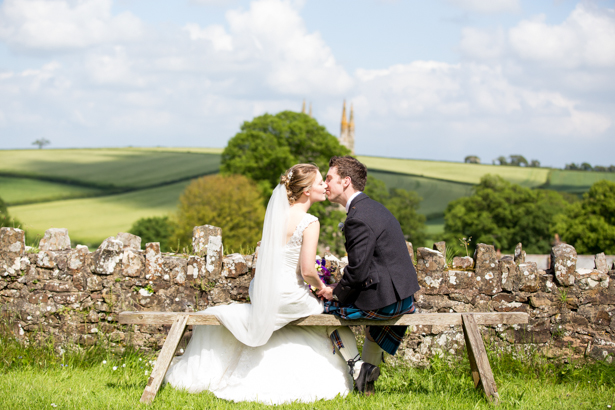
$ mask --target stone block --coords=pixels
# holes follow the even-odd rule
[[[451,291],[466,289],[476,289],[476,281],[474,272],[470,271],[449,270],[444,272],[444,276],[447,282],[446,284],[447,288]]]
[[[610,278],[607,274],[595,269],[578,269],[575,273],[575,279],[577,287],[582,290],[601,289],[608,289],[609,287]]]
[[[526,256],[526,252],[522,250],[522,244],[518,243],[515,248],[514,255],[514,261],[518,264],[525,263]]]
[[[193,237],[192,242],[193,250],[197,255],[202,256],[206,254],[210,251],[210,244],[214,237],[213,241],[215,244],[214,248],[218,243],[221,249],[222,243],[221,237],[222,235],[222,230],[221,228],[209,225],[204,225],[202,226],[195,226],[193,229]]]
[[[596,254],[595,257],[595,269],[605,274],[608,274],[609,270],[605,254],[602,252],[603,253]]]
[[[0,254],[9,254],[13,256],[21,256],[25,251],[25,234],[23,230],[17,228],[3,227],[0,230]]]
[[[57,281],[52,281],[45,283],[43,288],[48,291],[57,292],[69,292],[73,290],[73,288],[72,283]]]
[[[453,258],[453,269],[464,269],[462,270],[472,269],[473,265],[474,265],[474,261],[472,257],[467,256],[463,257],[457,256]]]
[[[541,285],[539,274],[536,262],[526,262],[528,263],[519,264],[518,268],[520,276],[519,290],[523,292],[536,292],[540,289]]]
[[[53,251],[68,250],[71,248],[71,244],[67,228],[50,228],[45,232],[44,236],[40,241],[39,245],[39,249],[45,251]]]
[[[162,279],[166,281],[171,281],[177,284],[181,285],[185,283],[187,276],[186,277],[187,270],[188,260],[183,258],[173,257],[163,257],[163,268]]]
[[[417,274],[420,286],[424,291],[426,293],[445,293],[446,285],[445,280],[445,275],[446,263],[443,255],[438,251],[429,249],[424,247],[417,248]]]
[[[41,251],[38,253],[37,266],[38,266],[42,268],[53,269],[56,267],[55,258],[55,253],[51,251]]]
[[[557,283],[562,286],[574,286],[577,257],[577,252],[573,246],[566,244],[559,244],[552,248],[550,257],[551,265],[551,269],[555,276]]]
[[[410,242],[406,241],[406,245],[410,256],[414,264],[414,260],[415,258],[413,244]]]
[[[498,264],[498,268],[500,272],[501,280],[501,286],[503,290],[510,292],[519,290],[519,287],[521,279],[519,270],[517,265],[511,257],[505,257],[500,260]]]
[[[142,277],[144,273],[145,258],[141,255],[129,247],[124,249],[122,259],[122,272],[124,276],[133,277]]]
[[[123,249],[131,249],[135,251],[139,251],[141,249],[141,245],[142,239],[138,236],[128,233],[118,233],[116,239],[123,243]]]
[[[191,278],[196,281],[199,278],[204,279],[208,279],[206,276],[205,261],[203,258],[196,256],[190,256],[187,263],[187,278]]]
[[[478,243],[474,254],[475,266],[475,271],[477,275],[483,276],[489,272],[493,273],[497,268],[496,252],[493,246],[480,243]]]
[[[145,273],[145,277],[148,279],[163,275],[162,274],[163,270],[163,259],[160,250],[160,245],[157,241],[153,243],[146,243]]]
[[[544,307],[548,307],[553,306],[557,304],[557,298],[553,294],[549,294],[540,292],[529,297],[530,305],[535,308]]]
[[[67,268],[72,271],[88,270],[86,262],[89,251],[87,247],[83,245],[77,245],[76,248],[70,251],[67,256]]]
[[[446,245],[445,241],[441,241],[433,244],[433,248],[431,249],[439,251],[443,256],[446,256]]]
[[[237,253],[224,256],[221,277],[236,278],[247,273],[248,271],[247,265],[242,255]]]
[[[105,239],[98,249],[92,254],[93,269],[91,270],[95,273],[103,275],[109,275],[120,272],[121,267],[123,248],[123,243],[113,237],[110,237]]]

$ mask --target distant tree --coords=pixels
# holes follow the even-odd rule
[[[499,163],[499,165],[508,165],[508,162],[505,156],[500,156],[496,159]]]
[[[527,166],[528,162],[524,156],[520,155],[510,155],[510,162],[509,164],[513,166]]]
[[[45,146],[50,144],[50,141],[44,138],[41,138],[36,140],[31,144],[38,146],[40,150],[41,149]]]
[[[250,179],[240,175],[213,175],[196,179],[188,186],[179,198],[179,207],[176,219],[176,227],[170,241],[172,249],[176,247],[190,249],[192,242],[193,227],[207,224],[221,227],[224,246],[234,251],[238,251],[242,248],[253,248],[261,238],[262,227],[265,211],[261,194],[259,190]]]
[[[608,172],[608,168],[604,166],[597,165],[592,169],[596,172]]]
[[[267,199],[275,186],[279,183],[280,175],[291,166],[297,163],[313,163],[326,173],[330,157],[334,156],[349,155],[349,150],[340,144],[337,138],[332,135],[314,119],[305,114],[288,111],[284,111],[275,115],[265,114],[241,125],[240,132],[230,139],[222,154],[221,163],[221,172],[227,174],[241,174],[259,183]]]
[[[0,227],[22,228],[20,221],[15,218],[10,216],[5,202],[0,197]]]
[[[418,213],[418,208],[422,199],[416,192],[400,189],[393,189],[387,190],[386,184],[382,181],[369,175],[364,192],[371,198],[383,204],[396,218],[399,222],[403,233],[407,240],[413,243],[414,246],[422,246],[427,239],[425,223],[426,217]]]
[[[610,165],[608,168],[608,172],[615,172],[615,165]]]
[[[580,165],[580,169],[584,171],[592,171],[593,169],[593,168],[590,163],[584,162]]]
[[[541,166],[540,160],[532,159],[529,164],[529,167],[533,167],[537,168]]]
[[[554,231],[558,233],[564,241],[574,246],[579,254],[592,254],[603,252],[611,254],[615,253],[615,183],[607,180],[602,180],[593,184],[588,192],[584,194],[582,201],[572,204],[565,213],[556,217]]]
[[[480,158],[477,156],[473,155],[469,155],[465,157],[464,161],[465,163],[469,163],[480,164]]]
[[[573,163],[569,163],[571,164],[566,164],[565,167],[566,170],[579,170],[580,168],[577,164]]]
[[[543,190],[532,190],[506,181],[499,176],[487,175],[482,178],[471,196],[457,199],[449,203],[445,211],[444,239],[449,243],[458,243],[460,238],[472,237],[471,248],[474,249],[477,243],[493,244],[504,252],[512,252],[518,242],[522,242],[525,250],[529,253],[548,253],[550,249],[551,230],[554,216],[562,213],[568,204],[558,192]]]
[[[142,218],[136,221],[129,230],[130,233],[141,237],[143,243],[155,242],[159,242],[162,252],[168,252],[171,250],[169,242],[174,230],[174,225],[167,215],[162,217],[156,217]]]

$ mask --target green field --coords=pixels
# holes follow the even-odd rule
[[[0,151],[0,174],[7,176],[15,175],[28,176],[40,179],[47,179],[61,182],[65,181],[92,187],[107,188],[122,188],[151,187],[166,183],[184,180],[188,178],[217,172],[220,164],[220,155],[215,153],[203,153],[174,150],[126,148],[122,149],[77,149],[55,150],[22,150]]]
[[[419,213],[430,216],[442,214],[449,202],[460,197],[471,195],[473,185],[439,180],[421,177],[378,171],[369,171],[369,174],[385,182],[388,188],[400,188],[417,192],[423,199],[419,207]]]
[[[527,187],[536,187],[546,183],[550,169],[544,168],[530,168],[507,166],[501,166],[481,164],[471,164],[450,162],[407,159],[386,158],[365,156],[356,156],[370,169],[410,175],[420,176],[447,181],[471,184],[477,184],[482,176],[486,174],[496,174],[508,181]]]
[[[566,192],[580,194],[585,192],[596,182],[603,179],[615,182],[615,173],[607,172],[594,172],[582,171],[560,170],[552,170],[549,177],[547,188],[562,192]]]
[[[9,205],[33,202],[44,202],[62,199],[81,197],[98,195],[105,192],[99,189],[58,183],[27,178],[5,177],[0,176],[0,197]]]
[[[97,245],[109,236],[115,236],[119,232],[127,232],[134,222],[139,219],[145,217],[166,215],[175,211],[179,196],[183,191],[190,181],[185,181],[179,183],[122,194],[90,198],[57,201],[10,207],[9,212],[22,222],[29,235],[43,235],[46,230],[53,227],[60,228],[67,228],[72,240],[82,244]]]
[[[78,149],[38,150],[0,150],[0,197],[10,205],[9,212],[23,223],[31,236],[42,235],[49,227],[66,227],[75,242],[96,245],[107,237],[129,229],[136,220],[143,217],[166,215],[175,211],[179,195],[192,178],[218,172],[222,149],[216,148],[157,148]],[[528,187],[542,187],[577,194],[585,193],[593,183],[602,178],[615,181],[615,173],[604,173],[447,162],[358,156],[368,166],[370,174],[384,181],[388,188],[402,188],[416,191],[423,199],[418,211],[428,217],[427,230],[431,236],[442,232],[444,224],[442,214],[450,201],[471,194],[472,188],[487,173],[496,174],[511,182]]]

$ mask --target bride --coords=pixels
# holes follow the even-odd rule
[[[307,213],[312,203],[324,201],[326,185],[317,167],[309,164],[298,164],[289,169],[281,178],[268,204],[255,276],[249,288],[250,304],[233,304],[208,308],[205,313],[215,315],[224,326],[194,326],[192,337],[183,355],[175,360],[164,379],[172,386],[194,392],[209,390],[219,398],[236,401],[255,401],[270,404],[280,404],[294,401],[307,402],[347,395],[353,387],[353,377],[359,383],[368,382],[353,333],[346,327],[316,327],[284,326],[296,319],[323,312],[323,302],[313,295],[307,284],[318,290],[326,286],[320,279],[315,268],[315,259],[320,226],[317,218]]]

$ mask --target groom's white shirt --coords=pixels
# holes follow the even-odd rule
[[[348,213],[350,208],[350,206],[354,198],[358,195],[362,193],[362,191],[357,191],[359,192],[355,192],[349,199],[346,204],[346,213]]]

